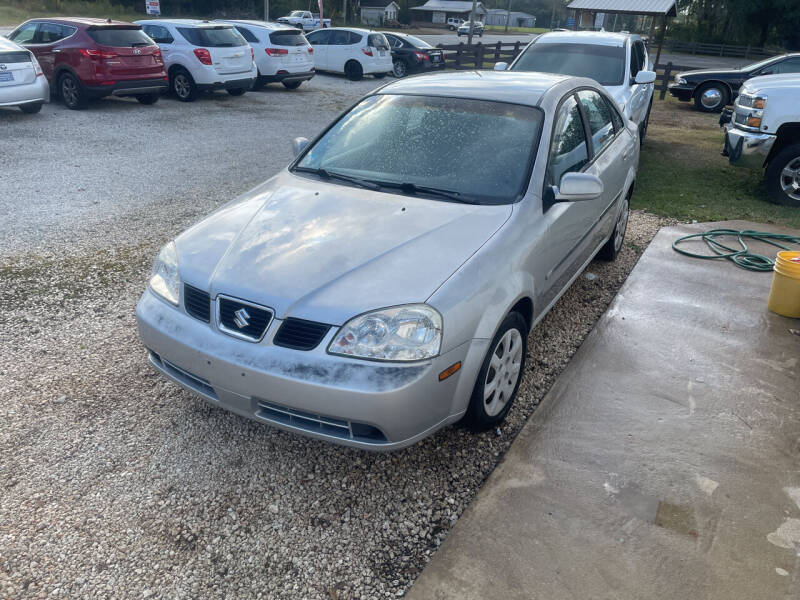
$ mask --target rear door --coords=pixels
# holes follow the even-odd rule
[[[138,26],[96,27],[89,27],[85,33],[98,45],[97,49],[103,53],[103,58],[98,62],[110,77],[120,80],[155,79],[164,76],[164,65],[160,49],[150,37]]]
[[[232,25],[212,25],[200,27],[178,27],[178,31],[194,46],[207,49],[210,53],[213,66],[216,72],[223,75],[250,72],[253,60],[250,46]]]
[[[325,70],[328,69],[328,44],[332,31],[326,29],[322,29],[313,32],[306,35],[306,38],[313,48],[314,63],[317,69]]]
[[[334,30],[329,33],[331,33],[327,49],[327,69],[337,72],[343,72],[345,63],[351,58],[356,58],[359,62],[363,63],[364,61],[356,55],[360,52],[360,47],[362,36],[359,34],[345,30]],[[368,58],[362,53],[363,59]]]
[[[23,85],[33,83],[36,77],[35,71],[31,57],[31,53],[26,50],[0,50],[0,90],[19,85]]]

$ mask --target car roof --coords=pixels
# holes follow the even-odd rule
[[[138,20],[134,23],[141,24],[163,25],[168,24],[189,27],[195,27],[199,28],[208,27],[218,27],[221,25],[234,26],[229,23],[214,21],[194,19],[148,19],[144,20]]]
[[[324,28],[327,30],[341,30],[354,32],[362,34],[383,33],[378,31],[369,30],[361,28],[343,27],[331,27],[329,28]],[[319,29],[314,31],[321,31]]]
[[[640,38],[636,35],[601,31],[596,32],[592,31],[555,31],[544,33],[534,40],[534,43],[568,43],[589,44],[611,46],[623,46],[628,39]]]
[[[255,20],[237,19],[220,19],[215,21],[216,22],[227,24],[244,25],[265,29],[276,30],[294,30],[299,31],[299,29],[295,27],[278,23]]]
[[[12,41],[0,35],[0,51],[26,51],[26,49]]]
[[[438,73],[406,78],[388,84],[378,90],[378,94],[396,94],[425,95],[464,98],[505,102],[537,106],[545,93],[555,86],[569,80],[584,82],[588,85],[597,86],[592,80],[561,75],[535,72],[489,71],[457,71]]]
[[[65,17],[56,17],[52,18],[37,18],[31,19],[26,22],[49,22],[70,25],[84,28],[102,26],[129,26],[135,24],[130,22],[117,20],[97,18]]]

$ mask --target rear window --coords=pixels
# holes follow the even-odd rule
[[[206,47],[235,47],[248,45],[246,41],[233,27],[210,27],[194,28],[178,27],[177,29],[186,40],[192,45]]]
[[[368,46],[372,47],[379,50],[389,50],[390,48],[386,39],[383,34],[370,34],[368,37]]]
[[[307,44],[307,41],[304,35],[298,30],[285,30],[283,31],[275,31],[270,34],[270,42],[275,45],[282,46],[303,46]]]
[[[99,29],[88,29],[87,34],[97,43],[104,46],[119,47],[125,47],[146,46],[153,45],[154,41],[139,28],[101,28]]]
[[[31,62],[30,53],[22,51],[17,51],[15,52],[0,52],[0,63],[8,63],[6,64],[18,63]]]

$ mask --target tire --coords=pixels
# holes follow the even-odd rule
[[[408,72],[408,68],[404,60],[397,59],[393,61],[393,69],[392,74],[397,78],[401,78],[406,76]]]
[[[234,88],[232,89],[227,89],[227,93],[233,97],[237,97],[241,96],[245,94],[247,90],[244,88]]]
[[[86,108],[88,104],[88,97],[83,86],[76,76],[68,72],[64,72],[58,79],[58,91],[60,96],[66,107],[72,110],[82,110]]]
[[[625,198],[623,207],[619,215],[611,236],[597,254],[597,258],[610,262],[615,261],[622,249],[626,232],[630,210],[630,193]]]
[[[179,68],[174,70],[170,76],[170,89],[175,95],[178,100],[185,102],[192,102],[197,98],[198,90],[197,86],[189,72],[183,68]]]
[[[284,81],[282,83],[286,89],[290,90],[294,90],[298,88],[301,85],[302,81]]]
[[[363,69],[361,65],[358,61],[354,60],[350,60],[345,64],[344,69],[345,74],[349,80],[354,81],[358,81],[362,79],[363,75]]]
[[[152,93],[154,94],[145,94],[137,95],[136,98],[138,102],[144,105],[151,105],[156,103],[159,99],[159,94]]]
[[[376,79],[382,79],[386,77],[387,73],[383,72],[385,73],[374,73],[373,76]]]
[[[40,112],[43,105],[43,103],[40,102],[36,103],[32,103],[20,105],[19,107],[22,112],[26,114],[35,114]]]
[[[765,174],[765,183],[773,203],[800,208],[800,142],[785,147],[772,158],[767,166]]]
[[[511,312],[501,323],[490,345],[478,375],[468,408],[463,420],[464,424],[473,431],[479,432],[494,428],[504,420],[512,406],[524,373],[527,349],[527,340],[528,326],[523,317],[517,312]]]
[[[649,119],[652,107],[652,98],[643,122],[639,128],[639,137],[640,147],[644,146],[644,143],[646,136],[649,123]]]
[[[697,109],[704,112],[720,112],[728,103],[730,99],[730,95],[726,86],[721,83],[707,83],[700,86],[694,95],[694,101]]]

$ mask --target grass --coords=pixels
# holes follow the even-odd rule
[[[43,17],[72,16],[109,18],[127,21],[145,18],[144,14],[126,10],[118,6],[113,6],[106,0],[85,1],[81,0],[0,0],[0,26],[7,27],[15,26],[31,18]]]
[[[800,209],[772,204],[763,183],[763,171],[732,166],[720,154],[724,134],[718,125],[718,115],[702,113],[694,109],[694,105],[669,97],[664,101],[654,101],[646,142],[642,151],[636,192],[633,197],[632,207],[685,221],[711,221],[741,219],[764,223],[774,223],[800,229]]]

